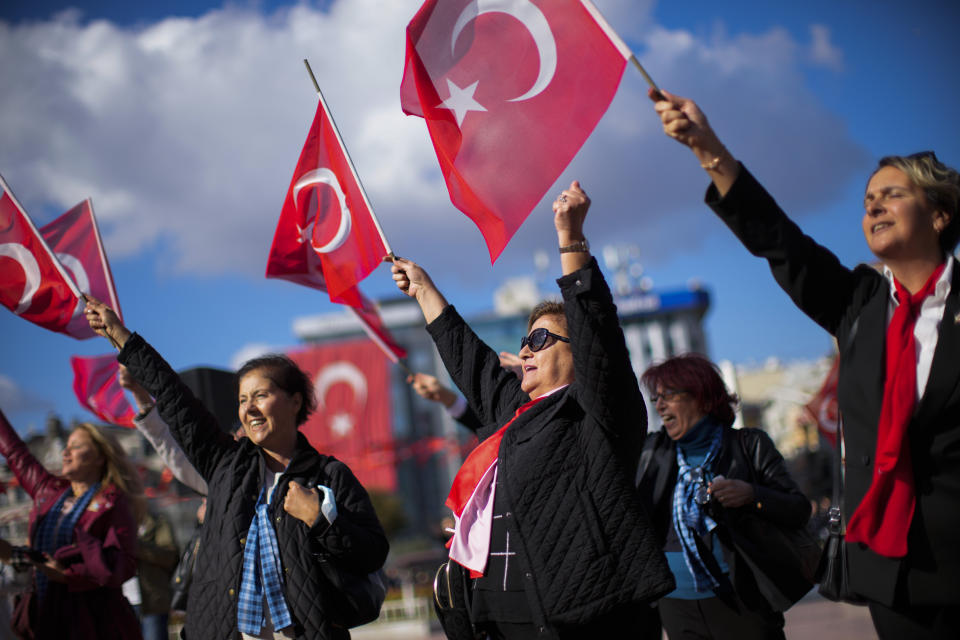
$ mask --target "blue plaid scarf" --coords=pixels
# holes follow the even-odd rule
[[[243,560],[242,575],[238,603],[238,627],[241,632],[251,635],[259,635],[264,624],[263,605],[265,595],[273,628],[278,630],[291,625],[292,621],[283,592],[283,581],[276,533],[269,520],[265,486],[261,491],[256,507],[256,512],[248,531]]]
[[[691,467],[687,462],[678,444],[676,451],[677,462],[679,466],[673,501],[673,524],[680,540],[686,564],[694,581],[696,591],[701,592],[716,588],[720,585],[719,580],[711,574],[700,555],[695,542],[695,535],[703,536],[716,527],[716,522],[705,513],[697,500],[698,487],[703,492],[713,476],[710,468],[721,447],[723,428],[707,420],[699,428],[714,429],[709,450],[702,464],[697,467]]]
[[[69,487],[61,495],[50,510],[40,521],[34,536],[33,548],[52,556],[56,550],[71,543],[73,539],[74,528],[79,519],[100,487],[99,482],[89,487],[85,493],[77,499],[69,513],[61,519],[61,515],[67,497],[73,494]],[[38,569],[35,573],[37,597],[43,601],[48,588],[48,578]]]

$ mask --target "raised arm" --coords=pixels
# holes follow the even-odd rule
[[[167,424],[161,418],[150,394],[139,384],[135,381],[127,368],[120,365],[118,379],[121,386],[130,391],[134,397],[139,412],[134,421],[134,425],[153,447],[163,462],[180,482],[202,495],[207,495],[207,483],[189,461],[181,448],[174,439]]]
[[[499,355],[480,340],[438,290],[425,270],[414,262],[397,257],[392,267],[393,278],[399,289],[417,300],[427,322],[427,329],[434,340],[446,368],[451,378],[464,395],[468,404],[475,412],[480,425],[503,424],[502,419],[527,399],[520,388],[520,382],[512,372],[501,367]]]
[[[0,410],[0,453],[6,458],[8,465],[23,489],[32,497],[46,485],[53,482],[67,483],[48,472],[33,455]]]
[[[675,95],[663,90],[657,92],[650,88],[648,93],[661,120],[665,133],[691,150],[704,170],[709,174],[721,197],[725,195],[736,180],[740,170],[739,164],[722,143],[709,124],[705,115],[692,100]]]
[[[167,362],[140,336],[129,331],[110,308],[89,296],[85,312],[91,328],[100,335],[107,337],[120,349],[119,362],[127,367],[135,380],[151,395],[156,399],[161,416],[189,461],[204,479],[208,480],[224,455],[233,450],[237,445],[232,438],[221,430],[214,416],[193,394]]]

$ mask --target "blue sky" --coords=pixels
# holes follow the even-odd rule
[[[533,250],[555,251],[548,202],[538,207],[493,268],[478,231],[449,203],[423,121],[401,114],[398,91],[403,61],[403,29],[418,7],[416,0],[328,0],[312,3],[248,2],[82,3],[17,0],[0,4],[0,170],[39,226],[88,196],[93,198],[128,325],[152,341],[177,369],[197,365],[228,367],[252,345],[293,346],[292,318],[336,309],[318,293],[261,276],[277,215],[317,103],[300,60],[309,57],[387,235],[397,253],[424,263],[459,308],[489,309],[492,290],[506,278],[533,273]],[[801,226],[850,265],[870,259],[860,231],[862,190],[878,157],[933,148],[946,163],[960,166],[960,136],[954,115],[960,98],[955,65],[960,56],[958,3],[945,1],[827,3],[595,0],[663,88],[697,99],[732,152],[760,178]],[[773,283],[765,265],[747,254],[701,202],[707,179],[686,150],[662,136],[639,75],[629,66],[616,99],[594,134],[551,192],[579,177],[595,202],[586,228],[593,246],[626,241],[638,245],[646,272],[658,287],[678,287],[695,278],[711,288],[714,307],[706,319],[712,357],[740,362],[818,357],[831,349],[830,337],[799,313]],[[80,342],[42,330],[4,311],[0,316],[0,405],[19,429],[42,425],[46,412],[88,419],[73,397],[69,356],[107,353],[105,341]],[[388,271],[381,267],[362,286],[373,297],[394,294]]]

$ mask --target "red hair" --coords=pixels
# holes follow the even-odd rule
[[[739,403],[738,396],[729,393],[715,364],[701,355],[691,353],[674,357],[650,368],[642,375],[641,382],[652,392],[656,392],[657,387],[667,390],[682,391],[691,395],[703,413],[712,417],[725,426],[731,426],[735,419],[734,407]]]

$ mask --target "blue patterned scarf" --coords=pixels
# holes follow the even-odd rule
[[[704,429],[714,429],[709,450],[702,464],[697,467],[691,467],[687,462],[678,444],[676,454],[679,469],[673,500],[673,524],[680,540],[686,564],[694,581],[696,591],[701,592],[716,588],[720,584],[717,578],[710,573],[696,546],[695,535],[703,536],[716,527],[716,522],[706,514],[698,500],[702,501],[706,499],[705,490],[713,475],[711,467],[721,448],[723,428],[708,420],[698,427]]]
[[[67,497],[72,495],[72,489],[68,488],[64,491],[50,510],[39,522],[33,541],[33,548],[52,556],[56,550],[69,544],[73,541],[74,529],[79,519],[100,487],[98,482],[89,487],[76,501],[67,515],[61,518],[62,511]],[[36,570],[36,589],[39,599],[44,600],[48,587],[48,577],[39,570]]]
[[[291,625],[292,621],[283,591],[283,581],[276,533],[269,520],[266,487],[262,487],[256,507],[256,512],[248,531],[244,552],[241,583],[238,601],[238,627],[241,632],[251,635],[259,635],[264,624],[263,600],[265,596],[273,628],[278,630]]]

